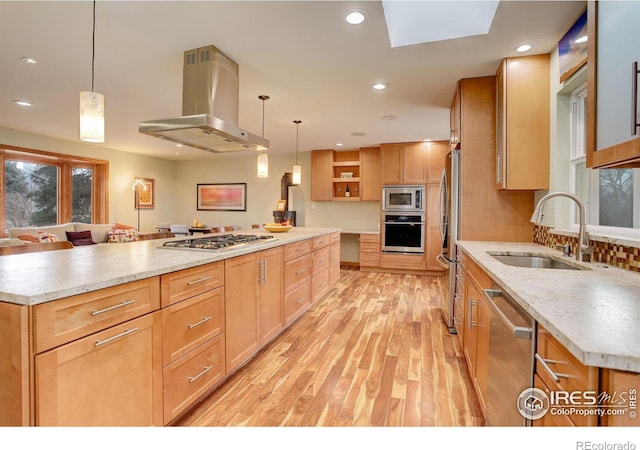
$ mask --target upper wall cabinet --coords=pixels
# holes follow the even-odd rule
[[[316,201],[361,201],[368,200],[379,201],[381,197],[380,178],[380,159],[378,146],[356,150],[337,152],[333,150],[312,150],[311,155],[312,179],[311,200]]]
[[[407,184],[422,184],[426,183],[427,177],[427,155],[428,143],[424,142],[417,143],[403,143],[381,144],[381,167],[382,173],[381,177],[382,185]]]
[[[509,58],[503,60],[496,73],[496,188],[500,190],[533,190],[548,189],[549,185],[550,108],[549,54]]]
[[[637,27],[640,22],[640,2],[600,2],[590,1],[588,5],[588,53],[587,132],[587,166],[595,168],[602,167],[640,167],[640,115],[638,111],[638,68],[640,57],[640,34]]]

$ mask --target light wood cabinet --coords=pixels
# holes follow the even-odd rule
[[[339,232],[334,232],[330,237],[330,256],[329,279],[329,283],[331,287],[335,286],[338,282],[341,275],[340,271],[341,253],[341,236]]]
[[[312,201],[357,201],[361,200],[360,196],[361,186],[361,178],[360,155],[358,150],[337,152],[333,150],[314,150],[311,152],[312,182]]]
[[[381,172],[381,179],[382,185],[407,184],[425,184],[427,180],[427,161],[428,143],[422,142],[416,143],[398,143],[382,144],[380,148]]]
[[[639,403],[638,402],[638,391],[640,388],[640,373],[635,373],[618,370],[608,369],[601,370],[601,390],[607,393],[610,397],[605,403],[609,408],[622,410],[625,414],[611,415],[604,415],[600,421],[600,425],[605,426],[632,426],[636,427],[640,426],[640,419],[638,416]]]
[[[285,245],[284,252],[284,319],[285,325],[288,325],[300,317],[310,305],[312,296],[311,289],[311,254],[313,243],[313,239],[305,239],[307,240],[292,243]]]
[[[637,50],[640,45],[640,39],[637,32],[637,26],[640,21],[640,5],[636,2],[602,2],[588,1],[588,59],[587,64],[588,76],[587,107],[587,167],[599,168],[610,167],[640,167],[640,140],[639,129],[640,119],[637,90],[639,74],[638,69],[639,58]]]
[[[424,271],[426,267],[424,254],[414,254],[386,253],[382,252],[380,256],[380,267],[387,269],[394,269],[410,271]]]
[[[324,235],[313,239],[312,247],[313,251],[311,257],[311,304],[315,303],[323,297],[329,290],[332,286],[330,282],[331,268],[331,235]]]
[[[163,424],[162,391],[162,338],[161,315],[156,312],[120,324],[37,355],[35,361],[36,426],[147,426]]]
[[[443,247],[442,238],[440,234],[440,220],[438,206],[440,187],[439,183],[428,183],[426,190],[427,201],[426,203],[427,211],[425,219],[425,232],[426,236],[425,241],[425,258],[426,270],[440,272],[447,270],[439,265],[436,258],[442,253]]]
[[[487,389],[488,380],[489,336],[491,317],[491,309],[484,297],[483,290],[491,288],[492,280],[481,268],[468,258],[465,258],[465,320],[463,336],[463,351],[476,392],[480,401],[484,413],[486,409]]]
[[[360,200],[365,201],[381,201],[381,178],[380,155],[380,147],[360,148],[360,166],[361,170],[360,177],[361,179]]]
[[[530,220],[535,205],[533,191],[512,191],[495,189],[495,127],[496,85],[495,76],[461,79],[457,84],[455,102],[459,102],[461,163],[460,178],[461,185],[459,239],[466,240],[495,240],[521,242],[531,242],[533,234],[533,226]]]
[[[314,201],[328,201],[332,200],[333,194],[333,185],[332,181],[333,175],[333,167],[332,167],[335,151],[331,150],[311,150],[311,199]]]
[[[532,190],[549,189],[550,106],[550,93],[549,54],[508,58],[502,61],[496,74],[496,189],[521,190]]]
[[[535,373],[540,379],[546,388],[555,391],[577,392],[582,393],[588,391],[598,392],[599,386],[599,371],[597,367],[583,365],[555,338],[538,323],[537,332],[537,340],[535,360]],[[574,426],[595,426],[598,422],[597,415],[585,415],[577,413],[571,413],[566,416]],[[548,411],[547,415],[552,414]]]
[[[360,242],[359,245],[359,258],[361,270],[365,270],[368,268],[376,268],[380,267],[380,234],[360,234],[359,237]]]
[[[229,372],[238,367],[251,357],[264,344],[265,340],[280,332],[283,320],[282,313],[282,262],[283,248],[278,248],[254,253],[225,260],[225,282],[226,300],[225,313],[226,367]]]

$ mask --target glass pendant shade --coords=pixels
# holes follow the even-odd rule
[[[260,178],[268,178],[268,154],[263,152],[264,153],[259,153],[257,156],[257,177]]]
[[[301,184],[301,165],[297,164],[293,166],[292,175],[292,184],[297,185]]]
[[[80,129],[80,139],[85,142],[104,143],[105,133],[104,108],[104,96],[99,93],[91,91],[81,91],[79,97]]]

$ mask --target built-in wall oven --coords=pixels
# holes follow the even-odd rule
[[[424,213],[406,213],[402,214],[394,213],[383,213],[383,218],[381,230],[382,244],[382,252],[412,253],[424,253]]]

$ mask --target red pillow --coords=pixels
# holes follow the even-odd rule
[[[71,242],[73,246],[93,245],[97,243],[93,241],[90,230],[85,231],[73,232],[66,231],[67,239]]]
[[[126,230],[133,229],[136,227],[130,225],[122,224],[116,222],[113,227],[113,229],[122,229]]]

